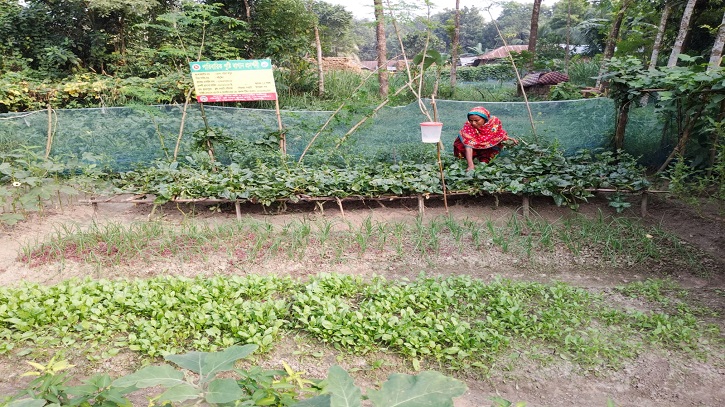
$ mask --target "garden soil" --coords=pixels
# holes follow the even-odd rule
[[[14,286],[27,282],[51,284],[70,278],[145,278],[161,275],[203,275],[269,273],[303,278],[322,272],[350,273],[367,276],[383,275],[389,279],[415,278],[423,271],[429,276],[467,275],[484,280],[499,278],[545,282],[561,281],[606,295],[631,307],[638,307],[637,300],[618,297],[612,288],[626,283],[651,278],[669,278],[688,290],[696,300],[720,313],[712,320],[725,331],[725,223],[722,208],[712,208],[703,203],[696,209],[666,198],[657,198],[650,202],[648,215],[641,219],[638,213],[628,212],[622,215],[661,227],[697,250],[699,267],[690,268],[668,259],[648,263],[605,266],[592,255],[574,256],[563,250],[539,254],[533,260],[525,261],[513,254],[487,252],[462,255],[442,252],[434,261],[410,258],[402,262],[371,255],[339,263],[309,259],[298,261],[270,260],[238,267],[223,254],[181,264],[173,260],[115,266],[102,270],[68,261],[31,268],[20,260],[24,249],[46,240],[70,226],[85,228],[94,223],[132,224],[152,219],[177,225],[193,217],[194,221],[214,223],[235,221],[235,209],[195,206],[193,216],[190,209],[167,205],[152,213],[150,206],[125,203],[100,203],[95,213],[91,206],[76,202],[48,210],[43,214],[10,228],[0,229],[0,285]],[[491,406],[494,397],[534,406],[606,406],[610,399],[618,406],[725,406],[725,360],[723,355],[711,355],[707,358],[665,351],[645,351],[616,370],[582,369],[563,360],[542,363],[520,355],[498,361],[486,378],[470,372],[446,372],[466,382],[469,390],[454,402],[457,407]],[[378,385],[394,372],[415,373],[409,363],[394,355],[377,354],[360,357],[342,353],[300,337],[286,337],[271,353],[258,356],[253,362],[268,368],[280,368],[283,360],[308,377],[324,377],[330,365],[339,364],[350,372],[358,385],[368,389]],[[299,219],[323,219],[355,224],[370,219],[376,222],[413,222],[419,213],[417,200],[400,200],[391,202],[346,203],[343,212],[329,203],[321,213],[315,205],[289,205],[284,212],[269,213],[257,205],[243,205],[243,214],[280,226]],[[504,223],[513,216],[522,216],[520,201],[513,200],[494,203],[493,198],[449,198],[448,212],[456,218]],[[73,377],[85,377],[102,371],[117,376],[135,371],[145,361],[129,350],[108,359],[91,363],[81,356],[74,359]],[[0,355],[0,395],[11,394],[28,383],[29,379],[20,375],[28,369],[20,355]],[[547,200],[537,198],[532,203],[532,214],[553,222],[571,216],[573,211],[555,206]],[[595,199],[579,207],[578,212],[588,216],[611,215],[605,199]],[[431,219],[447,214],[441,199],[429,199],[422,217]],[[148,405],[144,393],[134,399],[134,405]]]

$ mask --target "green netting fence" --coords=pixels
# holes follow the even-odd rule
[[[50,112],[52,141],[51,156],[83,158],[87,153],[103,158],[113,170],[123,171],[150,164],[155,160],[173,156],[180,128],[183,105],[164,105],[82,109],[61,109]],[[510,135],[530,143],[557,143],[567,154],[583,149],[610,149],[614,128],[614,102],[606,97],[568,101],[532,102],[530,106],[536,131],[533,132],[526,104],[518,102],[485,102],[436,100],[438,120],[443,122],[442,140],[445,154],[452,154],[452,144],[466,118],[466,112],[472,107],[484,104],[494,116],[499,116]],[[416,103],[401,107],[385,107],[372,116],[356,131],[340,142],[348,131],[369,113],[343,109],[320,134],[309,150],[320,156],[345,153],[351,151],[370,157],[396,158],[403,151],[431,146],[422,146],[419,123],[427,120]],[[662,162],[673,145],[673,139],[666,130],[667,125],[651,106],[631,111],[625,142],[625,150],[640,159],[643,165],[654,166]],[[220,129],[234,139],[252,141],[263,140],[278,131],[277,112],[270,110],[224,107],[204,105],[208,126]],[[23,146],[33,146],[44,152],[48,137],[49,111],[0,114],[0,148],[4,151]],[[286,133],[287,153],[297,158],[333,113],[328,111],[294,111],[282,110],[281,117]],[[179,158],[191,153],[194,133],[204,129],[205,125],[199,105],[188,105]],[[425,104],[432,114],[431,100],[424,100]]]

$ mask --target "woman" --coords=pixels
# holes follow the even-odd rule
[[[516,140],[508,137],[507,133],[503,128],[500,119],[494,116],[491,116],[488,110],[481,106],[472,108],[468,113],[468,120],[464,125],[454,143],[454,155],[459,158],[465,158],[468,164],[467,171],[474,170],[474,157],[483,163],[487,163],[501,151],[504,141],[511,140],[513,144],[517,144]]]

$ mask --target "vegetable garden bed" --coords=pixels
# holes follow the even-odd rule
[[[279,212],[284,212],[289,203],[315,203],[315,209],[324,215],[324,204],[330,202],[336,203],[342,217],[345,217],[344,202],[358,202],[373,201],[378,203],[405,200],[417,200],[417,213],[422,215],[425,211],[425,200],[430,199],[444,199],[443,194],[420,194],[411,196],[397,196],[393,195],[373,197],[357,196],[339,197],[320,197],[300,196],[275,200],[280,206]],[[153,215],[159,204],[155,202],[157,197],[150,195],[135,195],[125,198],[121,196],[95,197],[81,202],[93,205],[94,217],[98,212],[98,204],[109,203],[125,203],[154,205],[149,217]],[[171,203],[190,204],[234,204],[237,219],[242,219],[242,203],[261,204],[255,200],[207,198],[177,199],[175,198],[167,201]],[[634,191],[622,191],[614,189],[588,189],[587,191],[593,194],[601,193],[639,195],[640,199],[640,213],[642,217],[647,216],[648,194],[655,193],[667,193],[667,191],[650,190]],[[531,195],[524,195],[504,194],[512,196],[519,196],[522,202],[521,206],[524,216],[529,216]],[[447,192],[446,197],[471,197],[471,194],[463,192]],[[496,207],[498,207],[501,194],[489,196],[494,197]]]
[[[288,203],[313,202],[322,213],[326,202],[335,202],[342,213],[344,201],[389,201],[407,199],[417,200],[419,213],[424,212],[426,199],[454,196],[491,196],[498,202],[500,196],[517,196],[521,198],[524,214],[528,215],[531,197],[542,196],[551,197],[556,205],[575,208],[597,193],[606,193],[611,205],[619,211],[631,206],[625,195],[641,195],[640,210],[646,215],[648,193],[662,191],[651,191],[644,170],[632,157],[622,153],[617,156],[610,152],[583,151],[568,157],[555,147],[529,145],[515,148],[486,165],[480,165],[473,171],[466,171],[466,163],[448,156],[443,164],[445,187],[441,181],[439,167],[432,163],[401,161],[396,162],[351,160],[346,164],[322,162],[303,164],[281,160],[261,160],[233,161],[229,164],[193,159],[182,162],[159,162],[154,166],[120,174],[115,190],[116,194],[131,194],[130,198],[107,197],[90,199],[86,203],[123,202],[155,205],[152,214],[157,206],[170,202],[212,204],[233,203],[240,218],[242,203],[262,204],[265,208],[277,202],[283,211]]]

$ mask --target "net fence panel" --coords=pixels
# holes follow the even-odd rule
[[[53,111],[52,122],[53,143],[51,153],[55,157],[92,155],[103,158],[113,170],[123,171],[173,156],[180,128],[183,106],[179,105],[86,109],[61,109]],[[488,102],[436,100],[438,118],[443,124],[441,139],[445,154],[452,154],[452,144],[467,119],[467,111],[476,106],[484,106],[495,116],[499,117],[510,136],[531,143],[557,143],[568,154],[583,149],[610,148],[614,129],[614,105],[612,99],[596,98],[568,101],[529,103],[536,131],[533,132],[526,104],[519,102]],[[349,152],[385,159],[398,158],[406,151],[415,153],[431,147],[421,142],[420,122],[428,121],[416,102],[406,106],[383,108],[339,144],[348,131],[364,117],[366,113],[342,110],[312,144],[309,154],[321,156],[341,155]],[[207,124],[237,140],[256,141],[270,138],[279,132],[276,110],[204,106]],[[648,161],[662,160],[672,142],[663,136],[663,121],[650,107],[632,109],[625,139],[625,150]],[[32,146],[44,153],[48,134],[48,115],[46,111],[0,114],[0,144],[5,152],[19,147]],[[282,110],[281,118],[286,136],[288,153],[297,159],[333,113],[328,111],[296,111]],[[192,152],[195,133],[203,132],[205,126],[199,105],[189,105],[179,146],[179,158]],[[433,117],[431,100],[423,100],[424,104]]]

